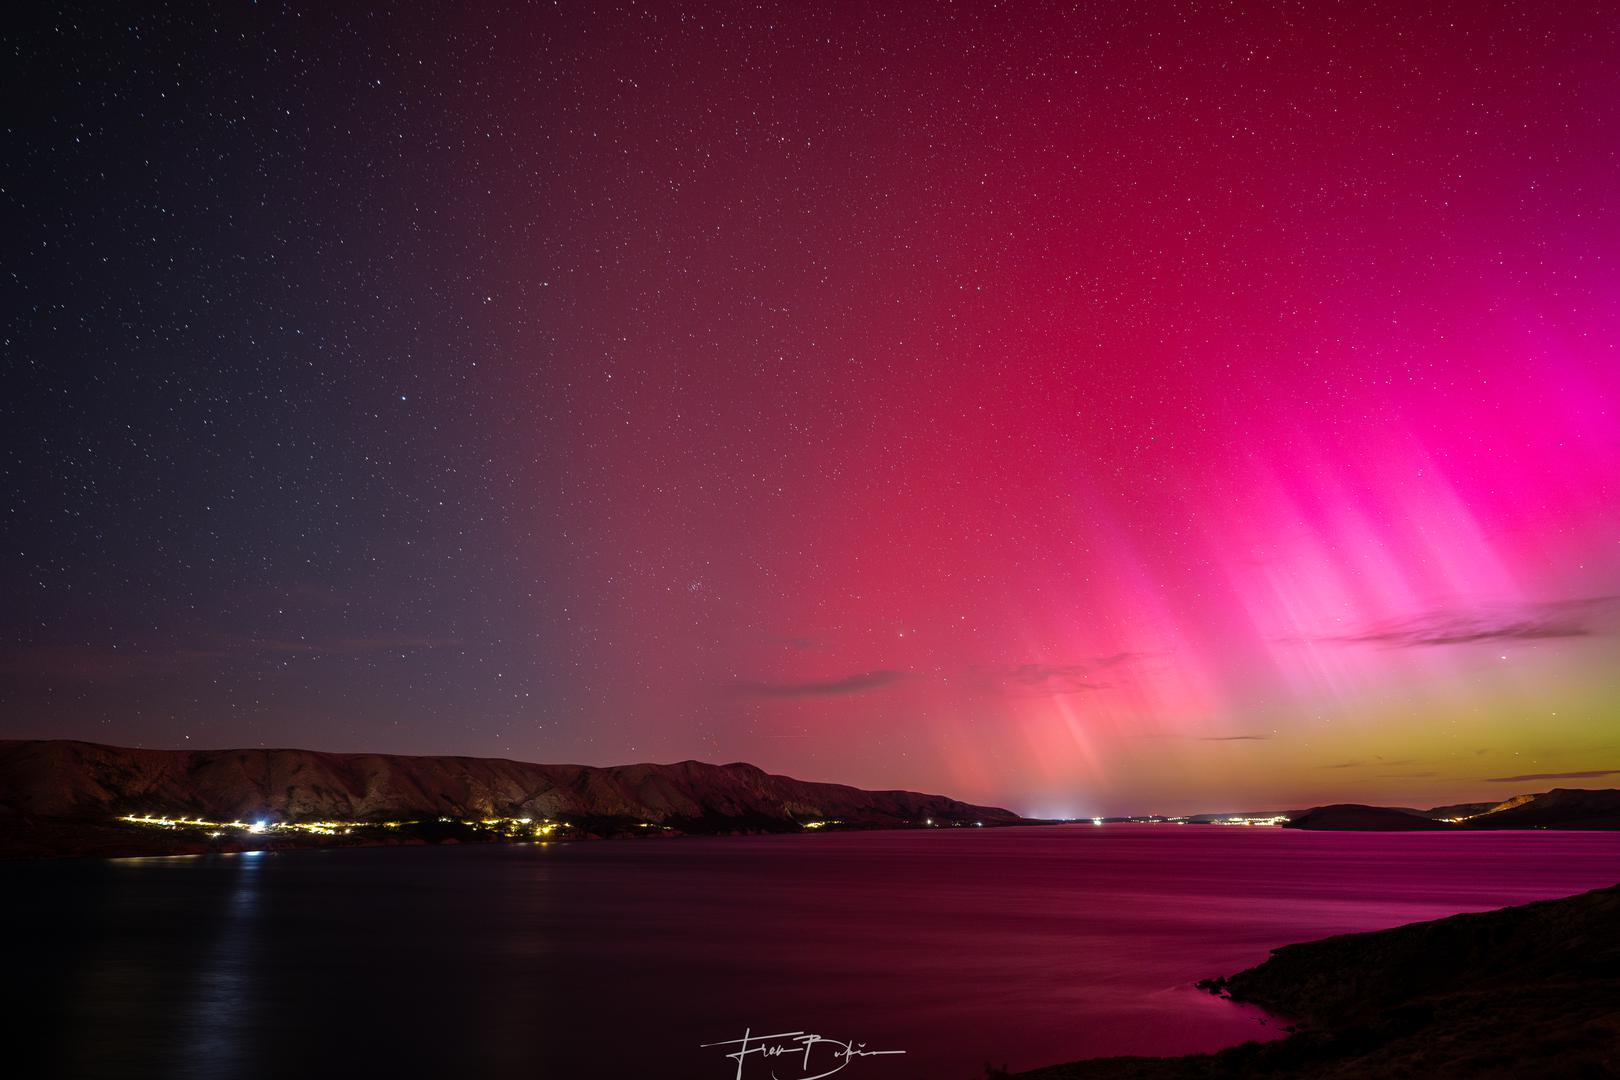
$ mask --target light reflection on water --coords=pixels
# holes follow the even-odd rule
[[[762,1031],[806,1030],[906,1050],[906,1056],[852,1062],[844,1077],[975,1077],[986,1060],[1019,1068],[1089,1055],[1201,1051],[1272,1033],[1236,1007],[1190,989],[1195,979],[1251,966],[1278,944],[1580,891],[1620,880],[1620,835],[1599,833],[1427,834],[1312,834],[1266,830],[1083,826],[1036,829],[876,833],[511,847],[396,849],[15,864],[0,869],[6,896],[23,907],[13,980],[31,990],[20,1009],[42,1061],[23,1075],[197,1077],[364,1075],[456,1077],[732,1077],[735,1064],[698,1045]]]
[[[180,1056],[186,1075],[210,1075],[211,1062],[240,1060],[244,1056],[242,1042],[244,1013],[253,1007],[255,974],[261,940],[256,931],[259,902],[258,887],[263,852],[253,851],[226,860],[236,879],[222,898],[220,925],[215,929],[191,981],[180,1037],[187,1040]]]

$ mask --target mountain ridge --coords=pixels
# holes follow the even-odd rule
[[[827,822],[853,827],[896,827],[921,823],[1007,825],[1026,820],[1005,808],[978,806],[944,796],[895,789],[876,791],[776,775],[745,762],[716,765],[693,760],[600,767],[459,756],[348,754],[292,749],[167,750],[117,747],[73,740],[0,740],[0,820],[102,823],[143,815],[216,821],[288,823],[329,820],[358,824],[400,819],[584,819],[612,832],[635,826],[673,831],[782,831]]]

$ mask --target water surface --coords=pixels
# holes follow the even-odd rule
[[[1203,1051],[1274,1033],[1251,1013],[1191,989],[1193,980],[1254,965],[1275,945],[1582,891],[1620,881],[1620,833],[1338,834],[1214,827],[1076,826],[510,846],[390,849],[14,864],[0,871],[8,903],[21,906],[7,967],[27,1048],[43,1061],[30,1075],[229,1078],[250,1077],[736,1077],[727,1049],[698,1047],[744,1034],[804,1031],[906,1053],[853,1061],[843,1078],[969,1080],[988,1062],[1022,1068],[1085,1056]],[[748,1060],[744,1077],[802,1076],[785,1061]]]

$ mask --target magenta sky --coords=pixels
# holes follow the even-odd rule
[[[13,527],[6,733],[170,745],[278,744],[582,761],[740,759],[808,778],[930,789],[1046,814],[1288,806],[1339,799],[1432,803],[1619,781],[1620,525],[1619,15],[1609,10],[1467,3],[1416,12],[1408,5],[887,7],[533,11],[383,20],[231,13],[227,35],[163,25],[139,58],[108,29],[37,63],[50,94],[24,154],[34,307],[6,324],[28,358],[7,466],[25,494]],[[123,63],[103,86],[69,92],[82,53]],[[175,95],[160,57],[191,73]]]

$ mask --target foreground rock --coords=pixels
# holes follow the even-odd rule
[[[1170,1058],[1111,1058],[1061,1065],[1020,1074],[1021,1080],[1196,1080],[1254,1077],[1356,1080],[1409,1077],[1503,1080],[1532,1076],[1570,1078],[1620,1076],[1620,885],[1567,898],[1282,947],[1260,966],[1212,984],[1212,988],[1298,1021],[1293,1035],[1273,1043],[1247,1043],[1215,1054]]]
[[[210,850],[194,837],[148,837],[134,844],[116,819],[122,815],[180,815],[224,822],[237,820],[379,822],[388,820],[497,817],[565,820],[598,836],[648,827],[659,832],[760,832],[796,830],[811,822],[848,827],[1015,824],[1024,820],[1006,809],[971,805],[947,797],[904,791],[873,791],[771,775],[749,764],[712,765],[694,761],[599,768],[458,757],[415,757],[259,749],[192,751],[128,749],[74,741],[0,741],[0,854],[104,854]]]

